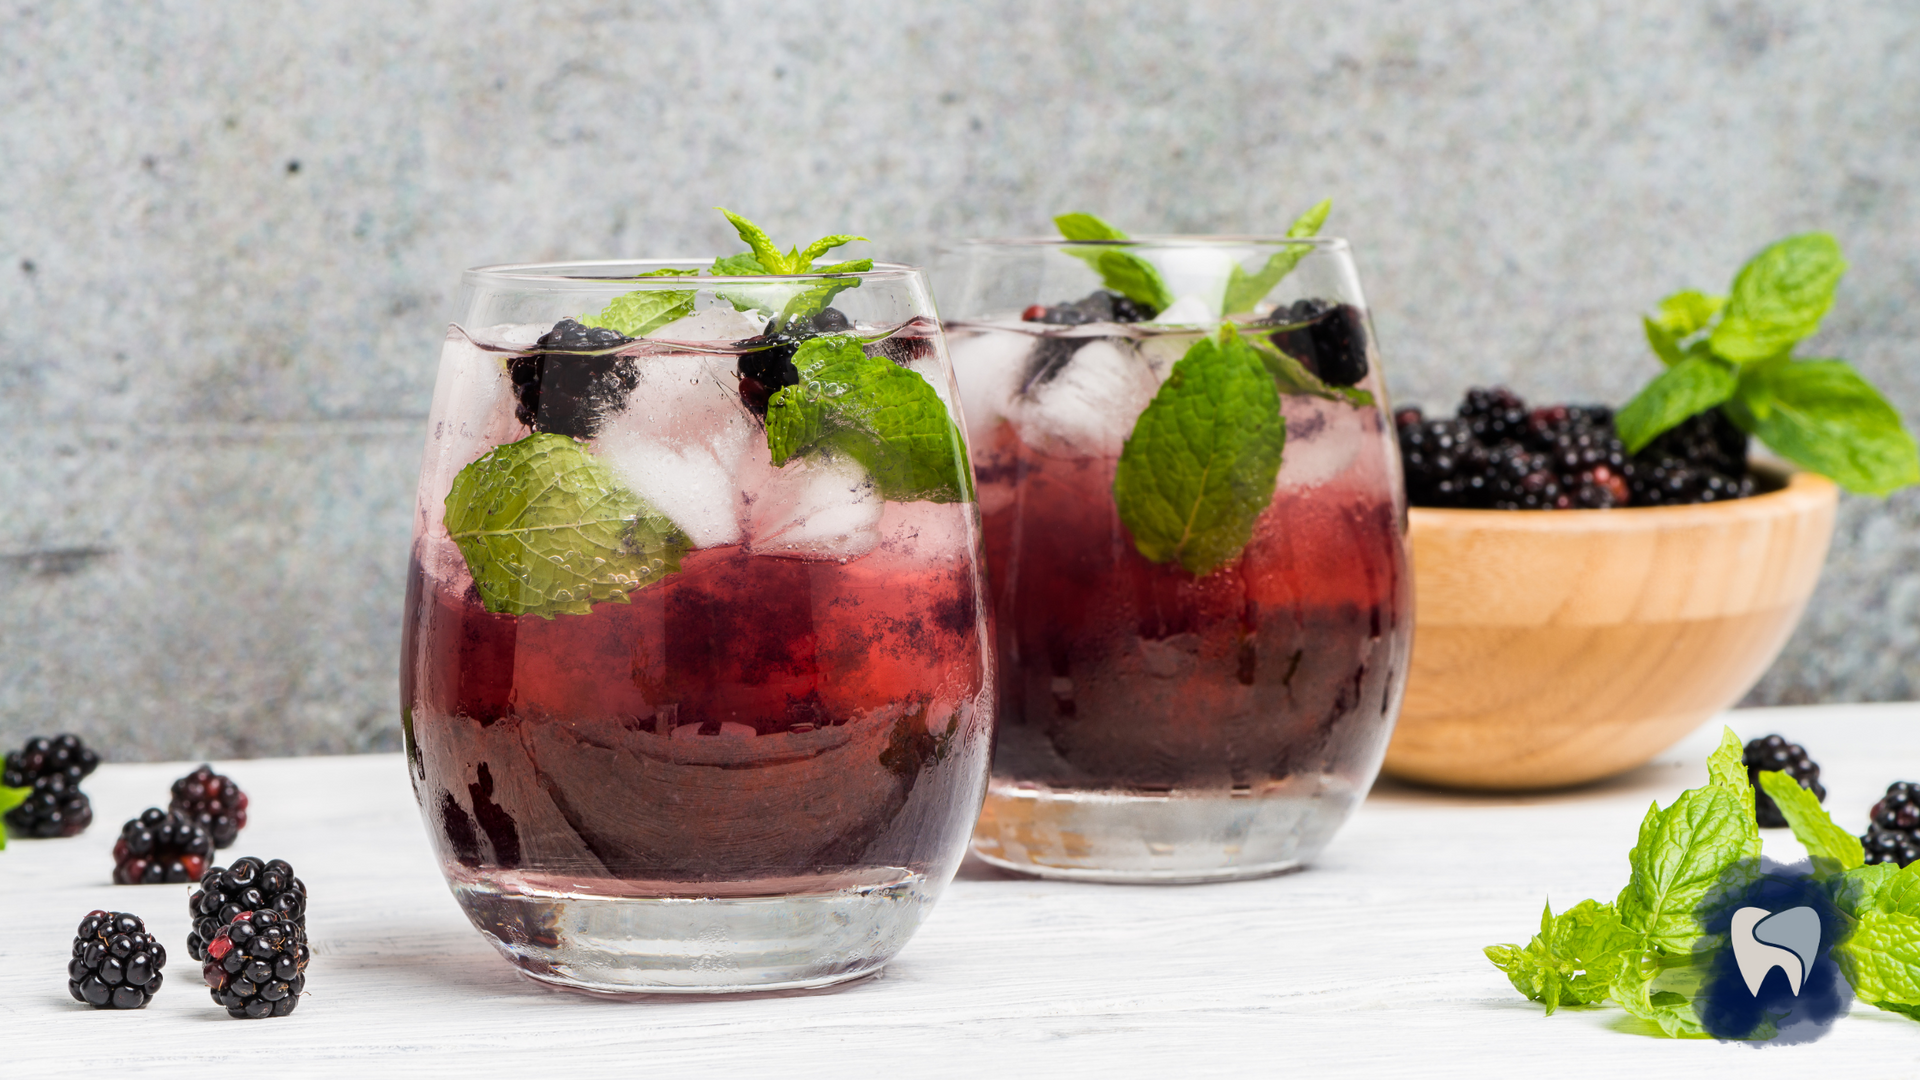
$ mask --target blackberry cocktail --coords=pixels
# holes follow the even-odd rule
[[[1201,880],[1271,873],[1300,864],[1326,843],[1375,777],[1400,702],[1412,623],[1400,476],[1373,337],[1344,242],[1217,239],[1121,240],[970,244],[944,263],[943,300],[979,484],[998,637],[999,721],[992,782],[973,846],[984,859],[1022,872],[1106,880]],[[1095,240],[1101,222],[1061,220],[1070,238]]]
[[[902,946],[959,863],[984,785],[992,713],[977,513],[941,337],[920,274],[906,267],[813,266],[818,251],[779,253],[756,244],[754,256],[693,263],[511,267],[473,272],[444,350],[422,478],[401,680],[414,785],[453,891],[473,921],[522,970],[547,981],[608,991],[721,991],[821,985],[873,971]]]

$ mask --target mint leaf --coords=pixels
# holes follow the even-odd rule
[[[1776,241],[1749,261],[1736,276],[1722,319],[1709,338],[1714,353],[1736,363],[1750,363],[1782,355],[1797,342],[1813,334],[1831,306],[1838,281],[1847,267],[1837,243],[1828,233],[1808,233]]]
[[[1727,297],[1707,295],[1696,290],[1684,290],[1666,297],[1659,304],[1659,315],[1647,321],[1677,340],[1686,338],[1706,328],[1727,303]]]
[[[445,501],[447,530],[463,555],[488,612],[550,617],[562,613],[587,614],[598,601],[628,602],[626,594],[677,570],[688,544],[668,520],[646,502],[619,485],[610,471],[570,437],[538,432],[522,440],[497,447],[459,472]]]
[[[717,207],[734,227],[739,238],[747,244],[765,274],[790,274],[796,272],[797,253],[781,254],[764,231],[752,222],[722,207]]]
[[[776,391],[769,400],[766,424],[773,465],[779,467],[803,453],[843,453],[863,465],[884,497],[889,500],[951,502],[971,498],[971,478],[963,437],[935,390],[917,373],[882,357],[868,357],[857,340],[843,336],[815,337],[801,344],[793,359],[801,382]]]
[[[630,338],[638,338],[693,312],[696,294],[694,290],[639,290],[615,298],[597,315],[582,315],[578,321],[586,326],[607,328]],[[697,276],[698,270],[661,269],[637,275],[641,277],[674,277]]]
[[[1248,311],[1265,296],[1313,250],[1311,245],[1287,246],[1271,255],[1262,270],[1256,274],[1248,275],[1236,264],[1231,271],[1223,300],[1223,313],[1230,314]],[[1326,199],[1312,207],[1290,226],[1286,234],[1290,238],[1308,238],[1316,235],[1330,213],[1331,199]]]
[[[715,276],[759,276],[768,275],[775,272],[765,268],[751,253],[741,253],[735,255],[716,258],[710,272]]]
[[[1848,937],[1830,951],[1858,997],[1879,1007],[1913,1017],[1920,1008],[1920,917],[1908,911],[1886,911],[1875,909],[1859,915]]]
[[[1715,358],[1684,357],[1645,386],[1615,417],[1616,429],[1629,453],[1636,453],[1655,438],[1693,415],[1720,404],[1735,395],[1738,380],[1733,367]]]
[[[1865,866],[1864,849],[1859,839],[1834,824],[1813,793],[1784,771],[1764,770],[1757,774],[1758,783],[1774,801],[1793,832],[1812,858],[1817,876],[1824,877]]]
[[[1760,841],[1754,816],[1731,791],[1712,785],[1685,792],[1663,811],[1655,802],[1643,821],[1638,842],[1629,855],[1631,877],[1615,904],[1623,924],[1641,934],[1646,946],[1667,953],[1689,953],[1706,932],[1695,911],[1711,891],[1752,870],[1760,855]]]
[[[1752,431],[1776,453],[1857,493],[1881,495],[1920,481],[1920,450],[1891,405],[1844,360],[1802,360],[1765,365],[1742,374],[1741,399],[1752,414]]]
[[[1673,1038],[1709,1038],[1687,996],[1671,991],[1653,991],[1653,983],[1665,972],[1656,965],[1650,970],[1645,964],[1629,963],[1622,970],[1610,989],[1610,993],[1629,1014],[1656,1027],[1665,1036]]]
[[[1196,577],[1205,575],[1238,555],[1249,539],[1255,518],[1271,503],[1286,437],[1274,380],[1256,350],[1226,326],[1218,338],[1203,337],[1186,352],[1138,419],[1118,461],[1113,490],[1118,513],[1142,555],[1158,564],[1175,560]]]
[[[1722,744],[1706,759],[1710,785],[1729,792],[1739,801],[1744,818],[1754,817],[1756,796],[1744,760],[1744,744],[1731,729],[1723,726]],[[1758,837],[1756,820],[1754,836]]]
[[[1552,915],[1550,903],[1543,912],[1540,931],[1525,948],[1512,945],[1487,946],[1483,951],[1524,996],[1543,1003],[1549,1016],[1561,1005],[1596,1004],[1608,995],[1610,986],[1638,943],[1638,936],[1621,924],[1612,905],[1586,900],[1558,916]]]
[[[1874,908],[1882,891],[1901,870],[1895,863],[1880,863],[1862,866],[1842,872],[1829,879],[1828,886],[1836,904],[1842,911],[1854,916]]]
[[[1306,394],[1330,400],[1343,401],[1357,407],[1368,407],[1374,403],[1374,396],[1368,391],[1355,387],[1338,387],[1329,385],[1308,369],[1296,358],[1270,345],[1268,341],[1256,338],[1249,341],[1283,393]]]
[[[1128,251],[1110,248],[1096,249],[1067,247],[1063,251],[1084,261],[1100,275],[1105,287],[1151,308],[1156,314],[1171,305],[1173,298],[1157,270],[1142,258]],[[1128,239],[1126,234],[1094,215],[1082,213],[1059,215],[1053,221],[1066,240],[1111,241]]]
[[[32,787],[14,787],[0,786],[0,814],[8,811],[24,802],[32,793]],[[0,850],[4,850],[6,843],[6,830],[0,825]]]

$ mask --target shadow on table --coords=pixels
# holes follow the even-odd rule
[[[1367,796],[1369,802],[1409,805],[1438,803],[1458,807],[1533,805],[1591,801],[1597,797],[1606,798],[1634,796],[1642,798],[1670,798],[1677,782],[1683,788],[1705,782],[1705,771],[1697,764],[1663,757],[1619,775],[1572,787],[1545,790],[1504,792],[1457,790],[1418,784],[1383,775],[1379,777]]]

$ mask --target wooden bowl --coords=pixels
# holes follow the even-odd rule
[[[1389,774],[1420,783],[1472,789],[1545,789],[1593,781],[1641,765],[1747,693],[1784,645],[1813,591],[1831,539],[1837,502],[1836,485],[1813,474],[1796,473],[1777,491],[1725,503],[1587,511],[1492,511],[1413,508],[1409,515],[1415,589],[1415,637],[1405,702],[1383,766]]]

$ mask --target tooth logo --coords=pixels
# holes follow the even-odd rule
[[[1732,948],[1738,968],[1751,994],[1757,997],[1767,974],[1776,966],[1785,972],[1794,997],[1799,995],[1805,977],[1816,957],[1821,939],[1821,922],[1818,914],[1812,907],[1800,906],[1773,913],[1759,907],[1747,906],[1734,911],[1731,922]]]

